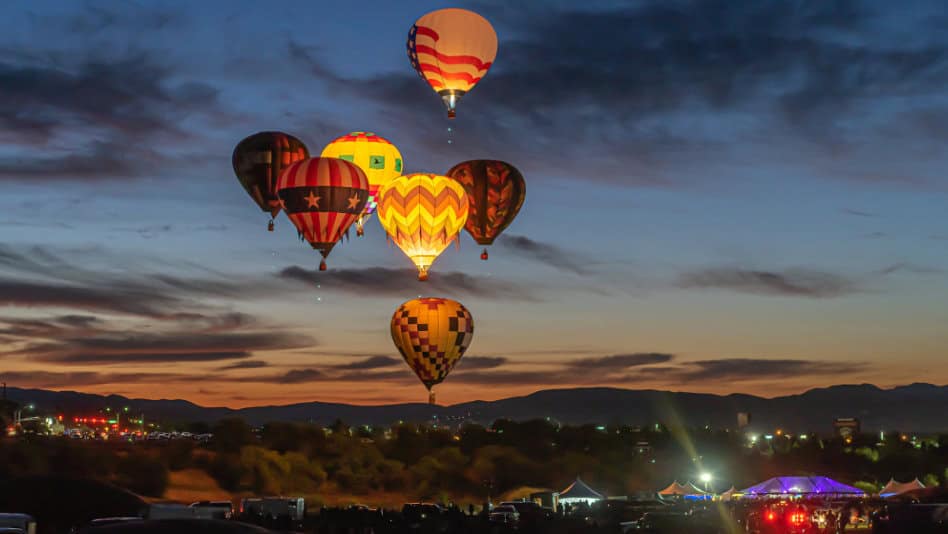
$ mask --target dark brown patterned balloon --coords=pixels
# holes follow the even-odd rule
[[[465,228],[478,244],[489,245],[507,228],[519,212],[525,198],[525,182],[521,173],[513,166],[506,162],[493,160],[471,160],[455,165],[445,174],[459,182],[466,190],[470,208]],[[486,248],[481,258],[487,259]]]
[[[274,131],[268,131],[255,134],[244,139],[236,146],[232,158],[234,171],[241,184],[261,210],[271,215],[270,227],[272,231],[273,219],[281,209],[275,188],[278,179],[283,170],[291,164],[308,158],[309,154],[305,145],[298,139],[288,134]]]

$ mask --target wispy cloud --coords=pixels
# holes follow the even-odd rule
[[[871,212],[853,209],[847,208],[843,208],[841,211],[846,214],[855,216],[860,217],[867,217],[865,218],[877,217],[877,214]]]
[[[0,156],[0,179],[65,180],[103,180],[139,176],[161,164],[173,161],[150,147],[147,141],[175,136],[187,137],[192,134],[179,126],[183,117],[194,114],[223,113],[218,105],[217,89],[202,82],[179,80],[173,64],[164,62],[160,55],[142,52],[98,54],[68,50],[58,56],[58,62],[23,54],[0,61],[0,86],[4,87],[5,98],[0,101],[0,138],[21,148],[18,156]],[[85,132],[87,136],[76,136],[76,132]]]
[[[844,296],[859,292],[860,288],[856,280],[838,274],[804,269],[792,269],[779,272],[723,267],[703,269],[684,273],[678,277],[677,285],[682,288],[711,289],[729,290],[745,293],[764,295],[812,298],[828,298]]]
[[[944,274],[945,270],[937,268],[923,266],[914,264],[907,262],[900,262],[884,267],[876,272],[881,275],[886,275],[898,273],[904,273],[922,275]]]
[[[467,370],[473,370],[492,369],[500,367],[508,363],[509,359],[505,357],[491,356],[465,356],[458,362],[457,367]]]
[[[725,380],[736,381],[755,381],[779,379],[788,379],[805,376],[832,376],[849,373],[864,371],[871,366],[863,362],[833,362],[799,359],[730,358],[725,359],[702,360],[683,363],[677,366],[648,368],[640,370],[641,376],[685,383],[699,383],[705,381]]]
[[[268,362],[261,360],[245,360],[235,362],[218,368],[218,370],[222,371],[246,369],[257,369],[269,367]]]
[[[354,362],[334,365],[333,368],[343,370],[363,370],[385,368],[403,364],[402,360],[391,357],[378,355],[380,356],[373,356]]]
[[[622,370],[633,367],[666,363],[674,359],[675,355],[663,353],[635,353],[631,354],[623,354],[591,358],[583,358],[570,361],[567,365],[578,370],[592,370],[596,371],[611,370]]]
[[[523,258],[550,266],[557,269],[581,275],[588,272],[583,263],[576,260],[576,254],[565,250],[551,244],[538,241],[522,235],[503,235],[497,242],[503,249]]]
[[[46,388],[58,390],[77,387],[116,384],[130,384],[153,383],[158,384],[188,380],[189,376],[175,373],[122,373],[78,372],[62,372],[32,370],[28,371],[0,371],[0,379],[23,387]]]
[[[407,290],[466,295],[488,298],[533,300],[537,297],[524,285],[505,281],[497,277],[475,276],[460,272],[432,272],[428,281],[420,284],[417,280],[417,272],[413,270],[376,267],[340,269],[335,268],[325,272],[317,273],[299,266],[292,266],[283,269],[279,275],[282,279],[295,281],[328,291],[344,292],[360,296],[368,295],[377,296],[403,296]]]

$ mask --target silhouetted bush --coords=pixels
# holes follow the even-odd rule
[[[159,459],[143,453],[136,452],[119,458],[115,468],[116,472],[116,484],[138,494],[151,497],[161,497],[167,488],[169,480],[169,473],[167,467]]]

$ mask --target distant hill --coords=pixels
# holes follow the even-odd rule
[[[914,384],[885,389],[868,384],[813,389],[801,394],[772,398],[735,394],[724,396],[694,393],[608,388],[584,388],[543,390],[526,396],[490,401],[477,401],[448,406],[429,406],[425,404],[403,404],[367,406],[317,402],[235,409],[220,407],[203,407],[184,400],[162,400],[130,399],[116,395],[104,396],[75,392],[9,388],[7,397],[22,404],[32,403],[45,410],[70,413],[93,412],[105,406],[118,407],[131,406],[133,412],[144,412],[148,419],[166,421],[214,421],[227,417],[241,417],[254,424],[276,421],[310,421],[326,425],[339,418],[350,424],[390,424],[400,420],[419,422],[437,418],[444,421],[472,420],[488,423],[500,418],[525,419],[549,417],[563,423],[575,424],[592,423],[603,424],[618,423],[644,425],[677,421],[688,426],[736,427],[736,412],[751,412],[753,429],[768,430],[779,427],[798,432],[830,432],[835,417],[858,417],[866,431],[893,430],[927,433],[948,431],[948,386]]]

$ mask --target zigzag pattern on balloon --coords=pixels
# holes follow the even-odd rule
[[[415,264],[423,275],[441,252],[455,239],[467,220],[469,205],[463,186],[447,177],[421,173],[399,177],[380,190],[378,207],[379,221],[392,239]]]
[[[451,240],[464,224],[469,209],[463,188],[450,185],[436,192],[426,189],[424,185],[419,186],[417,180],[405,181],[396,180],[384,192],[385,197],[380,204],[380,220],[396,240],[407,238],[418,232],[433,235],[440,232],[448,234],[447,238]]]

